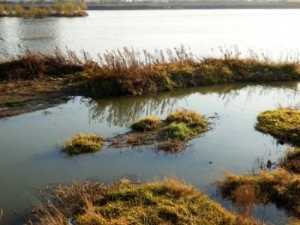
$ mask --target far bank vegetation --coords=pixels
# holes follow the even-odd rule
[[[58,2],[53,5],[54,6],[47,5],[43,6],[39,6],[32,4],[31,4],[27,7],[26,8],[18,4],[12,5],[0,5],[0,17],[11,17],[32,18],[56,17],[81,17],[89,15],[86,13],[87,7],[86,3],[74,4],[76,3],[70,2],[66,2],[62,3]]]

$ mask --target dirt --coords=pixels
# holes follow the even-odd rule
[[[80,92],[75,88],[77,84],[72,84],[71,79],[67,78],[48,78],[43,80],[27,80],[7,82],[6,81],[0,82],[0,118],[4,118],[14,116],[48,108],[67,102],[70,96],[75,96]]]

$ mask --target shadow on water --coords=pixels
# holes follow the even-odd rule
[[[298,90],[298,82],[284,82],[286,83],[277,82],[275,83],[260,85],[262,84],[247,84],[243,83],[237,84],[228,84],[182,89],[171,92],[167,92],[133,97],[129,96],[115,98],[91,99],[84,101],[85,106],[89,108],[89,121],[106,122],[108,126],[125,126],[145,115],[151,115],[155,116],[169,113],[175,109],[178,101],[187,99],[190,95],[195,94],[207,95],[216,94],[219,98],[223,100],[225,105],[229,104],[234,99],[239,96],[240,90],[244,89],[247,90],[247,98],[251,99],[253,95],[257,95],[262,96],[278,88],[284,89],[290,91],[292,90],[296,94]]]

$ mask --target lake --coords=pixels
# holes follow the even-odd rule
[[[197,56],[213,56],[222,54],[219,49],[235,52],[235,48],[244,55],[248,55],[252,52],[261,56],[284,60],[288,57],[296,58],[299,54],[300,42],[300,30],[296,29],[300,18],[300,9],[268,10],[257,10],[246,9],[242,10],[168,10],[88,11],[89,16],[84,18],[54,18],[34,19],[0,18],[0,59],[9,55],[18,55],[26,49],[34,51],[51,52],[56,46],[63,50],[68,49],[78,52],[84,50],[94,57],[107,51],[130,47],[140,50],[145,49],[149,51],[156,49],[163,50],[176,47],[184,46]]]
[[[66,104],[40,111],[0,120],[0,208],[4,208],[4,216],[0,224],[22,224],[23,218],[33,204],[33,194],[42,188],[60,183],[69,183],[75,180],[82,181],[89,179],[98,180],[108,183],[125,176],[141,181],[145,181],[174,174],[208,193],[212,199],[219,198],[211,184],[217,179],[222,179],[222,168],[235,173],[258,171],[258,162],[275,161],[280,157],[288,146],[284,145],[277,145],[273,138],[255,131],[256,116],[261,111],[281,106],[300,107],[300,83],[296,82],[261,84],[233,84],[185,89],[164,93],[131,97],[106,98],[94,100],[75,96]],[[25,48],[42,51],[52,51],[56,46],[63,49],[67,46],[71,50],[79,52],[83,49],[95,57],[99,54],[126,46],[146,50],[174,48],[183,45],[201,57],[209,55],[214,56],[220,55],[219,47],[231,48],[235,46],[242,54],[248,54],[250,49],[268,53],[270,57],[284,58],[288,55],[295,59],[299,48],[300,33],[297,29],[300,15],[298,10],[155,10],[153,11],[89,11],[90,16],[86,18],[53,18],[30,20],[11,18],[0,18],[0,57],[22,54]],[[132,122],[146,115],[153,115],[164,119],[168,113],[179,108],[186,108],[198,111],[208,117],[218,115],[218,119],[212,121],[212,130],[200,137],[189,141],[187,150],[176,155],[168,155],[155,152],[155,146],[115,149],[106,146],[98,153],[69,158],[60,151],[61,142],[78,133],[96,133],[108,137],[127,132]],[[256,214],[260,219],[278,224],[284,224],[284,213],[271,205],[267,213],[263,207],[257,209]]]

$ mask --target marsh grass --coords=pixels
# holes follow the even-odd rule
[[[176,154],[184,150],[184,142],[178,139],[168,139],[157,146],[157,152],[161,152],[161,151],[167,154]]]
[[[122,224],[144,224],[142,225],[152,224],[227,224],[225,225],[262,224],[251,219],[239,216],[222,208],[221,205],[209,199],[205,194],[194,187],[186,183],[175,178],[166,178],[162,181],[155,179],[153,181],[144,183],[136,183],[124,178],[114,183],[107,185],[98,182],[74,183],[69,186],[60,185],[52,190],[46,197],[45,204],[37,204],[36,215],[34,219],[30,219],[29,224],[50,225],[65,224],[69,218],[73,218],[78,225],[104,224],[113,224],[117,225]]]
[[[56,17],[81,17],[86,16],[88,15],[85,10],[87,9],[87,5],[85,3],[77,4],[76,4],[72,2],[65,2],[63,3],[59,2],[55,4],[53,8],[49,5],[47,5],[43,7],[32,4],[26,10],[25,8],[18,4],[12,5],[5,5],[7,6],[0,5],[0,16],[3,17],[12,17],[33,18]]]
[[[71,156],[73,155],[77,155],[85,153],[90,153],[95,152],[100,150],[103,144],[103,140],[104,140],[101,136],[93,134],[79,134],[72,137],[65,142],[62,146],[62,151],[66,153]]]
[[[155,130],[163,126],[163,121],[158,118],[157,118],[153,116],[147,116],[133,123],[130,127],[132,129],[138,131],[148,131]]]
[[[260,113],[257,117],[257,123],[255,127],[258,131],[271,135],[275,138],[295,145],[300,145],[300,111],[296,109],[284,108],[280,108],[276,110],[268,110]]]
[[[163,151],[166,153],[175,154],[183,150],[186,142],[190,139],[199,135],[209,130],[209,124],[206,118],[202,115],[195,111],[186,109],[179,109],[175,111],[170,113],[165,121],[159,119],[153,116],[148,116],[136,121],[131,125],[132,133],[127,136],[127,143],[133,146],[142,145],[154,144],[155,142],[157,145],[157,151]],[[142,135],[138,134],[142,132],[144,133]]]
[[[279,208],[286,210],[289,214],[299,218],[300,214],[300,207],[299,203],[300,201],[299,197],[300,189],[300,175],[296,174],[290,174],[287,170],[283,169],[276,169],[274,172],[260,171],[259,174],[246,174],[238,175],[227,172],[224,172],[225,179],[222,181],[218,181],[217,184],[221,191],[222,195],[225,199],[229,199],[238,204],[242,203],[244,208],[248,208],[251,209],[254,203],[260,203],[264,204],[273,203]],[[249,199],[245,199],[246,193],[250,196]],[[245,194],[238,194],[242,191]]]
[[[280,165],[282,167],[288,170],[289,171],[294,172],[292,173],[300,174],[300,148],[298,147],[294,148],[296,149],[287,149],[285,153],[285,154],[281,160]]]
[[[200,59],[182,47],[164,50],[155,50],[153,54],[146,50],[139,51],[126,47],[99,55],[95,61],[87,52],[82,51],[82,55],[75,54],[73,51],[68,50],[63,54],[61,50],[57,49],[51,54],[37,52],[33,52],[26,50],[23,55],[16,56],[4,61],[0,61],[0,80],[40,79],[44,79],[48,77],[64,77],[71,74],[75,76],[72,82],[79,81],[84,81],[84,85],[80,82],[77,85],[84,90],[85,95],[93,97],[98,97],[108,95],[139,95],[147,93],[154,93],[164,91],[169,91],[177,88],[226,83],[241,82],[261,82],[295,80],[299,80],[300,76],[300,68],[298,62],[273,62],[260,60],[256,58],[240,58],[235,55],[226,55],[220,58],[204,58]]]

